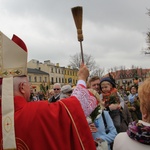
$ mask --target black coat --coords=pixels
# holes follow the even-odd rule
[[[60,99],[60,95],[59,95],[56,97],[52,96],[49,100],[49,102],[55,102]]]

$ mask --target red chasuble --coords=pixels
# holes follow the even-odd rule
[[[22,97],[16,96],[14,100],[15,102],[15,132],[17,147],[18,150],[75,150],[96,150],[95,146],[91,132],[88,125],[84,114],[80,104],[78,100],[73,96],[67,99],[61,100],[57,102],[53,103],[49,103],[46,101],[32,102],[28,102]],[[1,150],[2,148],[2,126],[0,123],[1,129],[0,135],[1,141]],[[0,119],[2,119],[1,115]]]

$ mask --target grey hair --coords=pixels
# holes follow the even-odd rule
[[[13,83],[14,91],[18,91],[19,89],[19,84],[22,82],[27,82],[26,78],[28,77],[24,76],[21,76],[19,77],[14,77],[13,79]]]
[[[61,88],[61,84],[59,83],[55,83],[53,86],[53,87],[58,86]]]

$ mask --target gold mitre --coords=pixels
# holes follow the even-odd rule
[[[15,35],[14,34],[12,40],[11,40],[7,37],[1,32],[0,33],[0,77],[5,78],[3,77],[18,76],[23,75],[27,75],[27,49],[23,41],[20,39]],[[23,47],[24,49],[20,48]]]
[[[0,78],[2,78],[2,101],[1,99],[2,107],[2,134],[3,140],[2,138],[3,148],[4,150],[9,149],[9,150],[16,149],[15,130],[14,131],[15,126],[14,121],[14,103],[13,84],[13,77],[18,76],[27,75],[27,50],[26,46],[22,40],[18,37],[15,35],[13,35],[12,41],[1,32],[0,33]]]

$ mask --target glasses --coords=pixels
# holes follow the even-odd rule
[[[55,88],[54,90],[61,90],[59,88]]]

